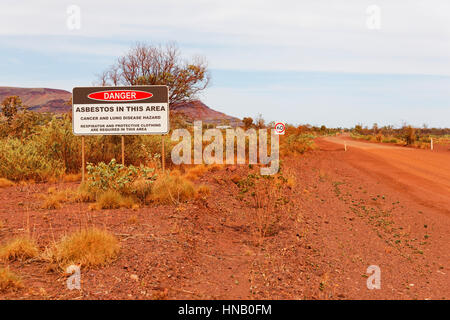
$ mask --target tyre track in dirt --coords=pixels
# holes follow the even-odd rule
[[[346,142],[348,152],[345,160],[353,166],[358,168],[370,175],[380,177],[386,183],[395,188],[398,192],[407,194],[418,203],[430,208],[434,208],[447,215],[450,215],[450,152],[436,152],[429,150],[423,150],[355,141],[345,136],[339,136],[335,137],[328,137],[316,140],[319,148],[326,150],[341,149]]]

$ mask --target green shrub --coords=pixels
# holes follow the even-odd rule
[[[280,143],[280,153],[283,155],[296,154],[302,154],[314,148],[314,140],[315,136],[310,134],[290,134],[281,138]]]
[[[65,169],[63,161],[51,158],[48,154],[43,152],[42,147],[39,143],[34,140],[30,140],[25,143],[16,138],[5,138],[0,144],[0,176],[1,176],[13,181],[26,180],[45,181],[49,179],[59,177],[64,173]]]
[[[139,168],[132,165],[126,166],[117,163],[115,159],[113,159],[107,164],[101,161],[98,165],[94,165],[89,162],[87,166],[88,180],[88,185],[90,189],[99,194],[109,190],[114,190],[124,195],[128,195],[133,194],[143,200],[150,191],[151,185],[157,176],[154,172],[155,168],[148,168],[141,165]]]

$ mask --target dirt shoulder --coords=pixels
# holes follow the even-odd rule
[[[55,210],[41,210],[39,196],[51,186],[59,188],[75,188],[76,184],[37,184],[0,189],[0,219],[3,223],[0,233],[1,242],[30,230],[42,250],[64,235],[81,227],[93,225],[106,228],[119,237],[122,249],[118,259],[108,266],[100,269],[82,270],[82,290],[68,290],[65,284],[66,276],[49,270],[43,261],[9,262],[10,269],[23,277],[24,289],[0,293],[0,298],[8,299],[296,299],[448,299],[450,295],[448,234],[450,230],[449,215],[441,208],[419,200],[393,183],[386,183],[385,177],[355,163],[368,160],[365,155],[342,151],[337,144],[318,140],[318,149],[303,156],[282,160],[282,176],[295,180],[291,187],[283,189],[281,204],[274,209],[271,232],[261,237],[257,209],[250,190],[246,192],[235,181],[248,178],[257,168],[251,169],[247,166],[229,167],[205,175],[195,183],[209,185],[211,192],[205,198],[194,200],[179,206],[149,206],[136,210],[125,209],[89,211],[87,204],[64,204],[62,208]],[[369,290],[366,285],[368,265],[378,265],[381,270],[381,290]]]

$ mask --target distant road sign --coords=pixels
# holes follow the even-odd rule
[[[274,129],[275,129],[275,133],[279,135],[283,135],[285,132],[285,125],[284,123],[278,122],[277,124],[276,122]]]
[[[73,103],[72,108],[73,133],[76,135],[127,135],[150,134],[166,134],[169,130],[169,107],[168,86],[156,85],[158,86],[138,86],[116,87],[79,87],[73,88],[73,94],[72,99]]]

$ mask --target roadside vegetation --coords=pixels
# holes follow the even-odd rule
[[[105,266],[117,258],[120,251],[120,244],[117,238],[107,230],[90,227],[92,228],[82,229],[64,237],[49,248],[43,254],[44,260],[57,269],[59,268],[63,270],[72,264],[79,265],[84,268],[93,268]]]
[[[387,126],[379,127],[375,123],[372,128],[364,127],[360,124],[357,124],[351,131],[351,137],[355,139],[364,140],[373,142],[386,143],[405,146],[406,145],[428,150],[430,147],[431,139],[433,139],[433,143],[440,144],[450,144],[450,129],[429,128],[425,125],[421,128],[416,128],[410,125],[405,124],[400,128],[395,128],[392,126]]]

